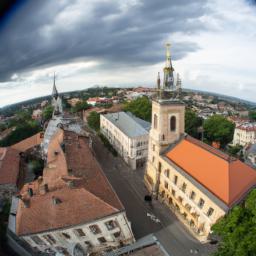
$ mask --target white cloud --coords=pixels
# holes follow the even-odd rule
[[[251,5],[245,0],[235,0],[231,1],[215,0],[208,3],[209,12],[199,17],[188,19],[185,25],[189,23],[188,31],[172,30],[172,33],[166,33],[166,38],[177,44],[173,46],[174,50],[180,46],[179,42],[191,42],[191,46],[195,43],[200,47],[196,50],[191,52],[183,58],[173,62],[176,72],[180,72],[184,87],[216,92],[239,97],[250,100],[256,101],[256,72],[255,57],[256,47],[255,40],[256,34],[255,30],[256,24],[256,7]],[[162,63],[134,65],[132,61],[127,61],[127,65],[116,63],[116,55],[109,67],[107,62],[103,62],[104,56],[100,58],[78,58],[64,64],[38,68],[37,69],[13,74],[10,82],[0,83],[0,106],[35,97],[50,94],[52,85],[52,74],[56,71],[58,76],[57,85],[60,91],[67,91],[85,88],[96,84],[120,86],[129,85],[154,85],[158,71],[162,71],[164,63],[164,49],[156,48],[164,43],[160,36],[158,44],[154,44],[155,50],[151,48],[146,52],[147,47],[138,41],[133,46],[132,41],[124,46],[124,50],[137,47],[134,55],[143,52],[142,56],[152,56],[162,51],[163,59]],[[72,4],[68,5],[69,1],[61,1],[64,9],[55,17],[52,23],[47,23],[39,29],[41,35],[45,40],[45,44],[51,44],[57,38],[54,38],[55,31],[61,31],[79,26],[82,19],[84,25],[91,22],[94,5],[99,2],[110,3],[118,3],[118,11],[110,12],[102,18],[105,23],[110,25],[127,13],[133,12],[138,6],[142,5],[142,1],[115,1],[96,0],[98,1],[77,1]],[[139,33],[143,22],[143,16],[138,23],[131,23],[131,26],[123,26],[117,33],[113,31],[113,40],[116,40],[116,36],[133,35],[140,37]],[[155,25],[156,20],[152,20],[143,27],[145,31]],[[102,47],[108,48],[112,40],[105,42],[103,37]],[[75,38],[70,38],[70,44],[75,43],[70,49],[76,49]],[[201,30],[191,28],[202,25],[206,26]],[[120,54],[120,58],[127,57],[122,55],[122,49],[117,49]],[[121,39],[119,46],[126,43]],[[98,33],[98,28],[96,27],[94,33]],[[90,34],[87,39],[91,42]],[[163,26],[167,25],[163,21]],[[92,43],[87,46],[92,47]],[[105,4],[104,8],[109,7]]]

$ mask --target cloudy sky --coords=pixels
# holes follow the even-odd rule
[[[216,92],[239,97],[256,102],[256,6],[253,0],[153,0],[39,0],[35,1],[31,0],[14,5],[0,20],[0,106],[51,93],[53,72],[57,72],[57,87],[61,92],[87,88],[96,84],[111,86],[153,86],[156,80],[157,71],[162,71],[165,54],[164,44],[169,41],[172,45],[172,55],[175,71],[180,73],[184,87]]]

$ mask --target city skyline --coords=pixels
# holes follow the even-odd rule
[[[251,101],[255,101],[254,76],[255,71],[254,59],[251,53],[255,51],[253,40],[256,36],[254,30],[256,22],[255,8],[253,1],[239,0],[233,1],[232,5],[219,0],[213,2],[207,1],[160,1],[156,3],[152,1],[98,1],[77,1],[71,4],[65,0],[56,2],[46,3],[42,1],[23,1],[0,21],[0,51],[1,55],[0,66],[0,107],[9,104],[41,96],[48,95],[51,90],[53,71],[57,73],[57,86],[60,92],[84,89],[96,84],[114,86],[137,86],[141,85],[152,86],[156,83],[157,72],[162,71],[163,63],[163,58],[165,54],[164,44],[168,41],[172,44],[171,52],[175,71],[180,72],[184,88],[209,91],[242,98]]]

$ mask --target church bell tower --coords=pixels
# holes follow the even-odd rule
[[[169,51],[170,44],[167,44],[167,58],[166,60],[168,65],[164,69],[164,78],[163,85],[161,86],[159,73],[158,75],[157,84],[157,97],[152,100],[152,120],[151,129],[149,135],[149,143],[148,154],[147,169],[145,175],[145,183],[148,188],[152,193],[152,195],[158,195],[159,178],[162,170],[161,163],[161,156],[166,148],[178,141],[184,133],[185,110],[185,106],[183,102],[176,98],[174,98],[174,94],[168,93],[173,90],[173,72],[174,70],[172,66]]]

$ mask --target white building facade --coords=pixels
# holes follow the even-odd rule
[[[61,253],[64,255],[73,255],[72,252],[74,245],[80,248],[82,255],[87,255],[87,253],[100,253],[103,251],[112,250],[119,247],[122,240],[122,243],[132,243],[134,238],[132,234],[130,224],[127,219],[125,212],[121,212],[114,215],[92,222],[57,230],[27,235],[19,237],[32,247],[34,251],[50,253],[48,254],[53,255],[57,253]]]
[[[236,145],[240,145],[244,146],[248,144],[252,144],[256,143],[256,124],[255,122],[253,123],[246,122],[236,127],[234,133],[233,144]]]
[[[116,113],[112,113],[104,115],[100,115],[100,128],[102,133],[109,141],[112,145],[117,151],[119,155],[123,157],[124,161],[134,170],[142,166],[146,163],[148,152],[148,136],[150,127],[150,123],[136,117],[129,113],[121,112]]]

